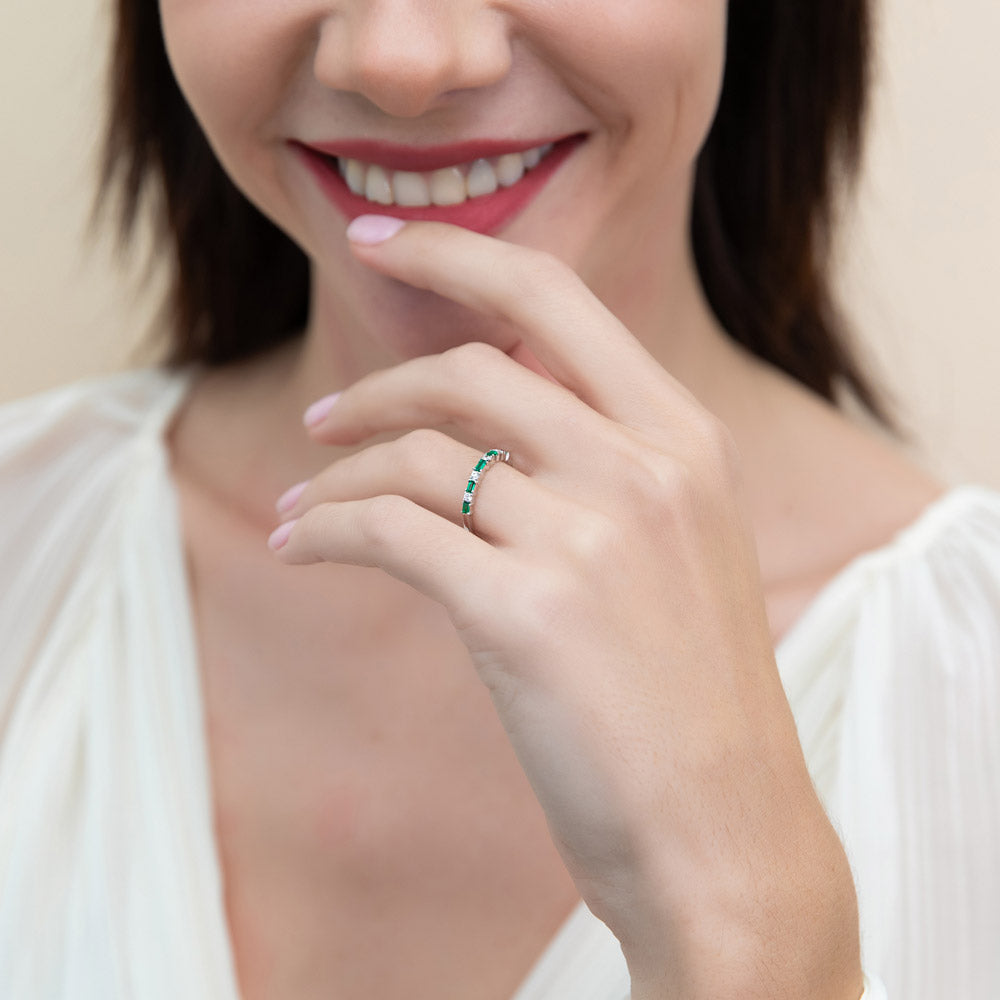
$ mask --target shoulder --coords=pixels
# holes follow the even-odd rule
[[[1000,832],[1000,739],[1000,493],[966,485],[947,492],[888,545],[859,559],[830,593],[828,607],[812,618],[808,645],[841,650],[846,658],[839,745],[837,791],[831,802],[856,873],[868,967],[883,978],[893,995],[943,995],[956,983],[965,984],[961,996],[993,996],[998,972],[995,939],[1000,913],[1000,866],[995,845]],[[912,954],[940,955],[928,976],[915,980]]]
[[[133,447],[144,442],[159,445],[164,426],[183,394],[188,376],[149,369],[78,382],[0,406],[0,501],[5,512],[5,534],[9,536],[20,518],[32,516],[39,502],[69,502],[95,484],[108,470],[126,460]]]
[[[26,500],[38,489],[48,494],[70,487],[70,482],[79,476],[81,482],[92,482],[101,470],[121,459],[132,446],[145,439],[155,443],[162,435],[163,425],[181,398],[188,376],[149,368],[78,382],[0,406],[0,495],[7,505]]]
[[[947,662],[953,652],[971,667],[973,646],[992,663],[993,669],[1000,668],[1000,494],[987,488],[968,485],[950,489],[884,547],[859,560],[856,567],[860,596],[859,620],[869,631],[897,648],[911,647],[918,661],[927,661],[951,673],[962,664]]]
[[[870,690],[878,688],[896,706],[912,684],[925,691],[937,684],[963,689],[963,697],[984,695],[1000,681],[1000,493],[981,486],[965,485],[948,489],[886,543],[857,557],[828,584],[785,638],[781,647],[789,662],[811,662],[820,653],[845,655],[854,666],[855,681]]]
[[[161,483],[166,461],[161,429],[182,396],[187,377],[148,369],[65,386],[0,407],[0,509],[4,518],[0,536],[0,589],[5,596],[0,609],[0,633],[9,636],[31,619],[43,630],[46,603],[59,597],[108,544],[107,528],[121,516],[125,504],[137,502],[143,481]]]
[[[966,484],[948,489],[897,535],[889,545],[870,555],[873,565],[883,562],[896,569],[912,568],[912,563],[945,566],[953,563],[955,557],[971,557],[992,567],[1000,551],[1000,492],[985,486]]]
[[[781,376],[765,372],[768,422],[751,443],[752,475],[747,477],[766,593],[775,637],[784,635],[824,589],[857,559],[887,545],[947,493],[947,486],[910,458],[888,434],[859,424],[839,410]]]
[[[58,434],[69,449],[96,434],[109,433],[122,438],[138,432],[160,411],[171,406],[180,396],[189,377],[184,373],[174,373],[159,369],[142,369],[76,382],[4,404],[0,408],[0,442],[4,449],[0,454],[1,462],[15,449],[30,447],[32,443]]]

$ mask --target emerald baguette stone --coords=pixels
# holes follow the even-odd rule
[[[507,462],[510,454],[500,449],[489,449],[476,464],[468,480],[466,490],[463,496],[461,511],[466,529],[473,531],[471,522],[474,499],[474,493],[483,473],[488,467],[497,462]]]

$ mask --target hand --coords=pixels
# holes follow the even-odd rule
[[[661,367],[567,267],[552,256],[441,224],[412,223],[379,245],[353,246],[357,257],[375,270],[512,324],[552,380],[485,344],[473,343],[372,374],[346,389],[311,432],[318,441],[349,446],[386,431],[410,431],[334,463],[308,485],[273,539],[286,563],[330,561],[380,567],[445,605],[485,684],[583,898],[620,938],[633,976],[633,997],[856,997],[861,993],[853,887],[842,851],[813,792],[777,672],[760,585],[753,534],[742,502],[738,456],[728,431]],[[511,465],[492,466],[476,491],[474,535],[460,525],[461,489],[486,446],[510,449]],[[435,429],[447,423],[482,447],[471,448]]]

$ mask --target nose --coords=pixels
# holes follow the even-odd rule
[[[322,25],[313,67],[317,80],[330,88],[358,93],[394,117],[418,117],[437,105],[446,94],[488,86],[504,78],[511,64],[510,39],[501,13],[483,0],[346,0]]]

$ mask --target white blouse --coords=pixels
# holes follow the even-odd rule
[[[177,504],[162,433],[188,387],[186,377],[152,370],[82,383],[0,408],[0,998],[18,1000],[238,1000],[213,819],[200,684]],[[846,845],[858,885],[868,996],[916,1000],[996,1000],[1000,995],[1000,495],[966,486],[947,493],[889,545],[855,560],[824,591],[778,647],[779,664],[814,781]],[[514,1000],[623,1000],[629,993],[627,970],[615,938],[582,904],[554,937]]]

